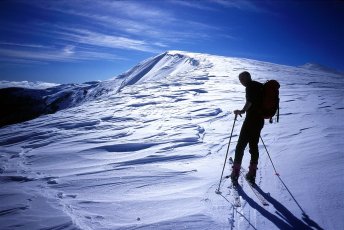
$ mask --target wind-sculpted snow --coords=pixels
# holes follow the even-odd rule
[[[88,100],[78,106],[45,115],[33,120],[0,129],[0,217],[1,229],[281,229],[340,229],[343,225],[344,193],[342,164],[344,103],[342,99],[344,82],[342,76],[249,60],[174,51],[142,63],[127,73],[118,86],[117,90],[110,90],[93,100]],[[235,208],[232,204],[228,180],[223,181],[220,195],[215,194],[226,153],[229,135],[234,118],[232,111],[242,107],[245,99],[244,90],[236,76],[243,70],[250,71],[254,79],[262,81],[273,78],[281,82],[281,115],[279,124],[266,124],[262,135],[281,178],[276,177],[268,157],[261,146],[257,182],[270,205],[263,208],[242,179],[241,207]],[[229,151],[232,157],[243,119],[238,117]],[[243,166],[248,166],[250,152],[246,151]],[[227,166],[225,170],[226,175],[231,171]],[[293,200],[288,191],[293,195],[297,203]],[[139,69],[146,73],[141,75]],[[96,88],[100,89],[102,82]]]

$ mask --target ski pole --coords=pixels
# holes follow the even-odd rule
[[[273,163],[269,153],[261,136],[260,137],[260,138],[264,146],[269,157],[275,172],[275,173],[278,177],[281,182],[286,189],[287,191],[295,202],[302,212],[305,217],[305,218],[309,218],[308,216],[302,208],[300,204],[297,201],[294,196],[289,189],[280,176],[279,173],[277,173],[276,169]]]
[[[260,138],[264,146],[270,160],[274,169],[275,173],[275,175],[279,176],[279,173],[277,172],[272,160],[266,146],[261,136],[260,137]]]
[[[217,190],[216,189],[215,193],[220,194],[221,194],[220,190],[220,186],[221,184],[224,171],[224,170],[226,163],[229,150],[230,145],[233,132],[235,123],[237,118],[237,114],[235,114],[235,116],[232,129],[231,132],[229,141],[226,154],[223,167],[219,183]]]

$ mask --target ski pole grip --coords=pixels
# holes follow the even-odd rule
[[[237,119],[238,114],[235,114],[235,116],[234,120],[238,120]],[[240,113],[239,115],[241,117],[242,117]]]

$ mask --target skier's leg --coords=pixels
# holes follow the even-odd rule
[[[247,174],[245,175],[247,180],[251,182],[251,183],[255,183],[256,174],[258,162],[259,157],[258,142],[251,140],[250,139],[249,146],[250,150],[249,150],[251,155],[251,159],[249,167],[249,170]]]
[[[253,163],[258,164],[259,154],[258,143],[259,139],[258,137],[258,141],[254,140],[255,141],[251,140],[249,143],[249,150],[251,157],[251,161],[249,162]]]
[[[241,165],[244,153],[244,151],[248,143],[248,141],[247,140],[243,138],[239,138],[238,142],[236,146],[235,153],[234,163]]]
[[[250,131],[249,146],[249,151],[251,155],[251,159],[249,168],[249,172],[246,175],[246,177],[250,182],[255,183],[256,174],[259,156],[259,150],[258,145],[259,141],[260,133],[264,125],[264,120],[261,120],[255,127],[254,125]]]
[[[255,122],[253,126],[252,124],[251,127],[249,131],[249,136],[248,140],[249,146],[249,151],[251,155],[251,162],[257,164],[258,164],[259,154],[259,150],[258,146],[260,134],[262,129],[264,125],[264,121],[263,119]]]
[[[244,123],[242,127],[237,145],[236,145],[234,162],[232,171],[231,176],[232,181],[233,183],[237,183],[237,182],[240,172],[241,165],[244,153],[244,151],[248,143],[247,126],[247,125],[244,120]]]
[[[244,151],[246,147],[249,142],[249,129],[248,124],[245,120],[242,126],[237,144],[236,146],[235,153],[234,163],[235,163],[241,166],[242,161],[244,153]]]

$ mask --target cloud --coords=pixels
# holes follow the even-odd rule
[[[35,6],[44,9],[54,11],[59,13],[72,15],[80,17],[86,17],[95,21],[89,21],[89,23],[100,22],[104,22],[119,26],[123,29],[127,26],[131,28],[141,28],[145,29],[146,27],[153,28],[151,25],[158,25],[169,23],[176,20],[175,19],[172,13],[165,9],[160,9],[151,5],[143,4],[133,1],[107,1],[105,0],[97,2],[84,0],[82,1],[74,0],[76,1],[61,1],[47,2],[50,4],[40,4]]]
[[[213,5],[220,5],[221,7],[230,8],[235,8],[241,10],[246,10],[259,12],[263,11],[263,8],[259,7],[256,3],[258,1],[250,0],[212,0],[194,1],[172,0],[170,0],[170,3],[182,6],[200,10],[209,11],[220,11],[220,9]]]
[[[126,1],[100,1],[101,5],[106,8],[111,10],[112,12],[115,11],[121,14],[125,15],[130,18],[134,18],[136,19],[140,18],[145,20],[149,20],[154,19],[152,20],[161,19],[166,19],[173,18],[173,16],[168,10],[164,10],[153,6],[153,5],[142,4],[142,2]]]
[[[83,50],[78,50],[78,52],[74,46],[67,46],[60,49],[40,49],[22,50],[14,49],[0,48],[0,56],[3,62],[11,62],[19,64],[42,64],[48,62],[66,62],[86,60],[95,60],[102,59],[108,60],[123,59],[112,54],[102,52],[98,52]]]
[[[204,31],[218,30],[218,28],[207,24],[195,21],[182,19],[172,13],[169,9],[163,8],[159,8],[151,4],[144,4],[134,1],[101,1],[96,4],[92,1],[88,4],[82,3],[81,5],[79,1],[65,2],[58,1],[48,5],[40,6],[46,9],[56,11],[60,13],[67,14],[89,19],[89,28],[83,28],[91,31],[100,33],[98,27],[96,31],[91,25],[96,25],[108,30],[117,31],[121,36],[133,40],[138,40],[131,37],[140,37],[140,40],[150,40],[149,44],[159,43],[164,44],[164,47],[168,47],[168,44],[177,43],[190,39],[190,35],[196,38],[200,38],[200,34],[204,34]],[[134,50],[138,50],[146,52],[156,52],[156,48],[151,46],[148,50],[148,42],[143,49],[136,46],[130,46],[125,49],[132,47]],[[91,4],[93,10],[88,10]],[[188,32],[183,33],[184,30]]]
[[[61,61],[65,59],[66,58],[64,55],[57,52],[50,51],[48,52],[42,52],[32,51],[22,50],[6,49],[2,49],[4,48],[0,49],[0,56],[8,57],[9,58],[28,59],[38,60],[45,61],[49,60],[50,61]]]
[[[78,42],[89,45],[106,47],[118,49],[133,50],[154,53],[162,51],[149,44],[159,43],[161,47],[168,47],[168,45],[162,41],[167,33],[165,28],[162,28],[162,25],[175,20],[167,11],[147,6],[138,2],[122,1],[101,1],[96,4],[92,1],[75,1],[39,2],[33,3],[35,6],[45,10],[49,10],[59,14],[67,14],[76,18],[76,23],[69,23],[67,24],[59,22],[53,23],[35,21],[35,25],[33,27],[37,28],[41,27],[43,30],[47,30],[47,34],[63,34],[67,36],[61,39],[67,39],[72,36]],[[88,23],[78,27],[80,30],[69,31],[69,34],[62,32],[66,29],[76,27],[78,21],[88,19]],[[110,31],[121,35],[116,35],[100,31],[103,30]],[[140,39],[132,38],[133,36],[140,37]],[[165,20],[161,21],[162,17]],[[149,40],[149,43],[144,40]],[[92,10],[89,9],[91,5]]]
[[[40,44],[34,44],[20,43],[6,42],[0,41],[0,45],[5,46],[17,46],[31,48],[50,48],[49,46],[45,46]]]
[[[257,5],[254,1],[246,0],[229,0],[231,1],[225,0],[211,0],[211,2],[215,3],[228,8],[234,8],[245,11],[263,12],[265,12],[265,10]]]
[[[212,7],[202,4],[203,3],[207,2],[205,1],[192,1],[174,0],[170,0],[169,2],[173,4],[178,5],[185,7],[187,7],[200,10],[212,11],[216,11],[218,10],[213,7]]]
[[[119,36],[91,31],[85,29],[69,28],[60,28],[65,31],[59,30],[54,32],[63,36],[59,38],[61,39],[82,44],[109,48],[120,49],[135,50],[147,52],[159,52],[154,47],[142,40],[127,38],[128,37]]]
[[[67,46],[63,48],[63,51],[64,55],[69,56],[73,55],[74,53],[75,55],[75,46],[71,45],[67,45]]]

